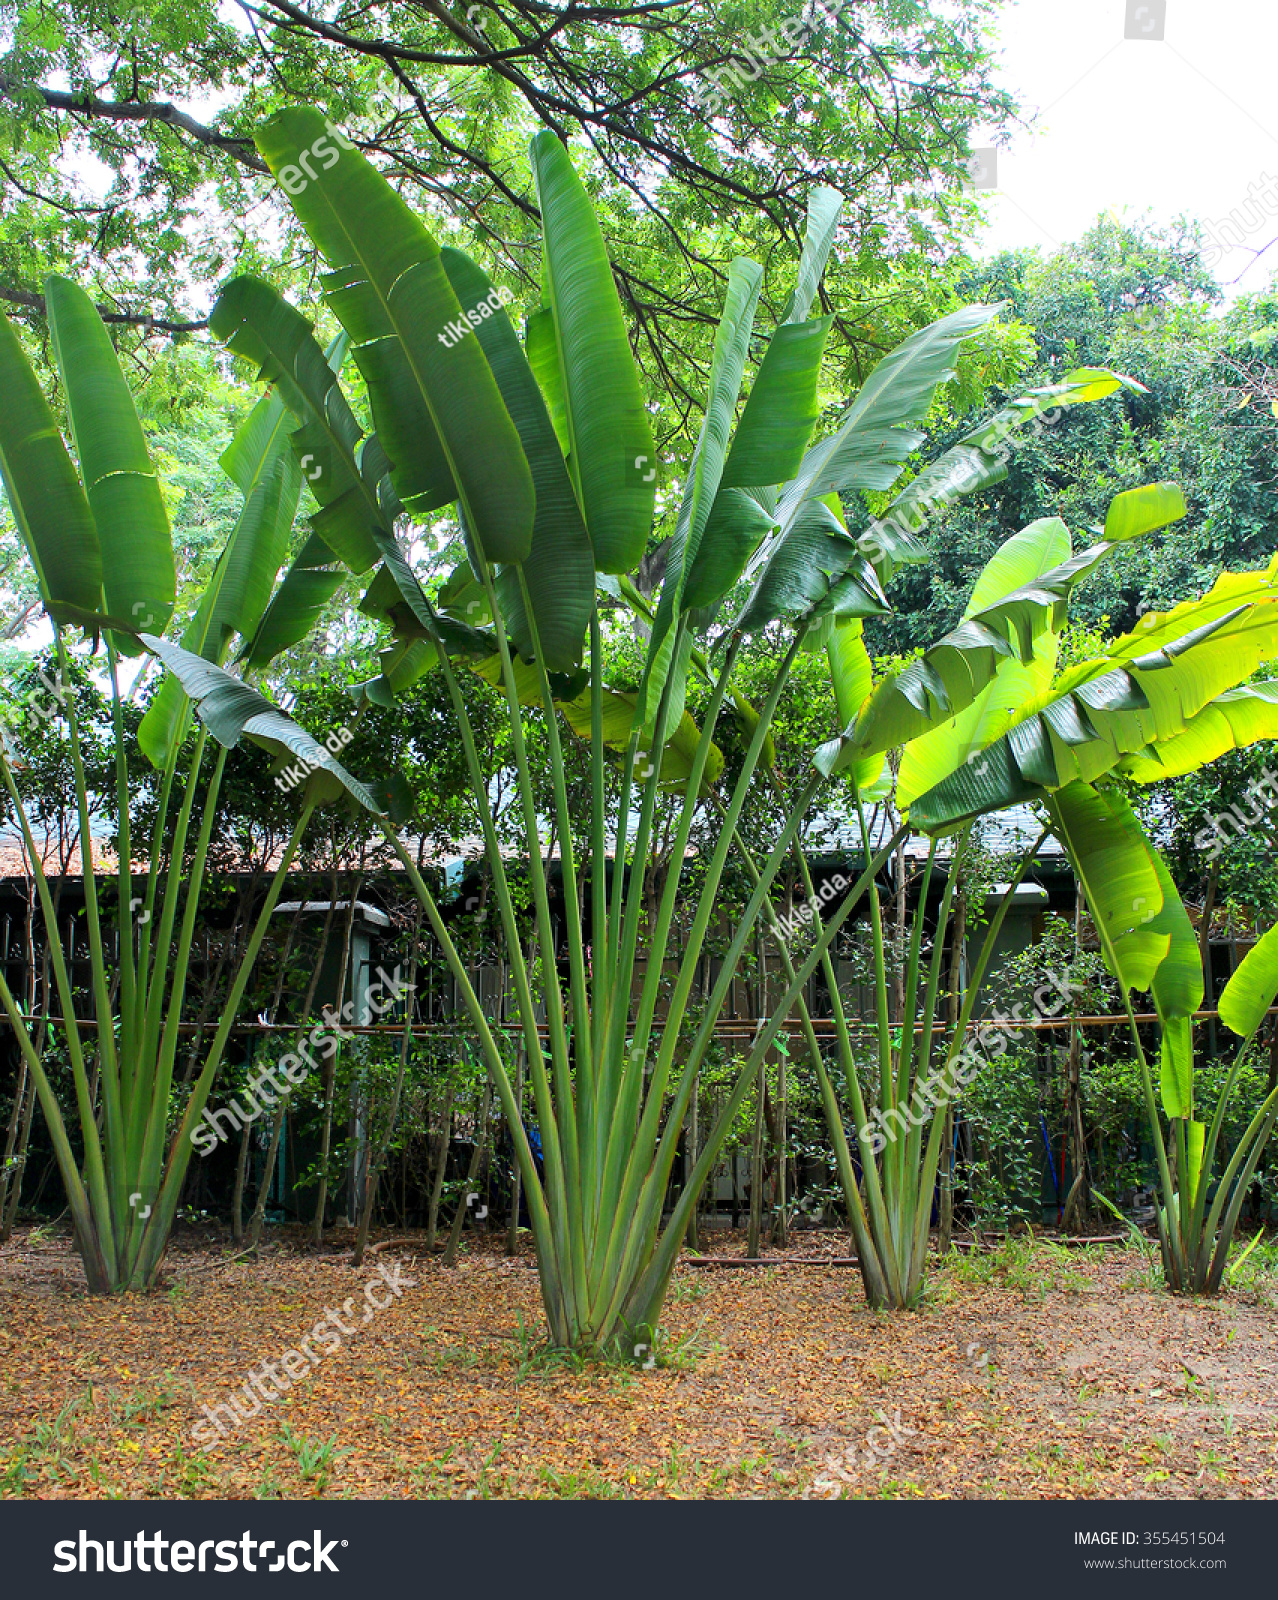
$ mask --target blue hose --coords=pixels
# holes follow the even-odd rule
[[[1061,1200],[1060,1185],[1057,1178],[1055,1160],[1044,1115],[1040,1109],[1040,1125],[1043,1141],[1048,1157],[1048,1164],[1058,1208]]]

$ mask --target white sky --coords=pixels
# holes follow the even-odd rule
[[[1138,24],[1146,26],[1164,12],[1164,40],[1124,38],[1128,16],[1141,10],[1141,0],[1020,0],[1005,10],[997,31],[1001,83],[1016,95],[1031,126],[997,154],[997,190],[983,195],[989,225],[978,245],[981,255],[1038,244],[1047,251],[1077,239],[1106,210],[1131,223],[1145,216],[1165,225],[1183,213],[1213,223],[1242,206],[1246,247],[1228,245],[1214,271],[1232,293],[1260,288],[1278,264],[1278,244],[1258,261],[1253,253],[1278,238],[1278,183],[1266,207],[1257,200],[1248,211],[1249,184],[1262,190],[1266,173],[1278,180],[1278,97],[1274,89],[1275,46],[1278,42],[1278,0],[1147,0]]]

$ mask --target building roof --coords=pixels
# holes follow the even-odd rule
[[[1042,828],[1030,805],[1019,805],[980,820],[982,846],[994,856],[1013,856],[1031,847]],[[811,853],[858,857],[861,852],[860,832],[854,818],[819,812],[806,828],[806,843]],[[476,835],[425,851],[424,862],[443,871],[451,887],[484,855],[484,841]],[[20,834],[15,829],[0,829],[0,879],[29,877]],[[60,875],[62,841],[55,833],[33,830],[46,869]],[[98,877],[115,874],[119,863],[104,834],[94,836],[95,865]],[[871,817],[871,844],[878,848],[891,836],[892,821],[880,807]],[[912,836],[905,845],[909,858],[926,858],[930,845],[924,836]],[[1064,852],[1054,836],[1047,837],[1038,853],[1045,860],[1063,860]],[[79,878],[83,867],[78,843],[72,846],[64,875]],[[328,901],[291,901],[286,909],[328,911]],[[422,840],[404,833],[400,838],[410,855],[418,856]],[[937,856],[943,863],[952,853],[952,841],[942,839]],[[403,869],[393,857],[379,865],[394,875]],[[134,861],[134,875],[144,876],[150,868],[147,861]],[[261,865],[269,870],[278,863],[279,850]],[[558,862],[560,854],[557,839],[549,858]],[[310,874],[313,868],[295,864],[292,871]],[[366,917],[374,909],[359,903]],[[337,908],[345,909],[348,902],[340,901]],[[522,853],[511,851],[512,860]],[[549,841],[543,835],[543,851]]]
[[[1016,856],[1031,848],[1042,831],[1042,824],[1029,804],[1021,804],[981,819],[979,836],[982,847],[996,857]],[[860,827],[853,818],[843,818],[827,813],[809,825],[806,835],[809,845],[830,853],[861,854]],[[890,839],[894,821],[880,808],[870,819],[871,846],[878,848]],[[920,858],[928,856],[930,843],[925,835],[913,835],[906,842],[905,849],[907,857]],[[1050,834],[1039,848],[1039,858],[1061,861],[1065,853],[1056,837]],[[944,861],[952,855],[953,839],[941,839],[937,853],[938,859]]]

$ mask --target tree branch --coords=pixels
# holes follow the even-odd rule
[[[105,323],[143,327],[153,331],[176,335],[200,331],[208,327],[208,318],[188,321],[175,321],[139,313],[117,311],[99,304],[96,308]],[[46,308],[44,297],[31,291],[0,284],[0,300],[45,314]]]
[[[47,107],[91,120],[97,118],[117,122],[159,122],[181,130],[205,146],[223,150],[254,171],[269,175],[269,169],[257,154],[251,140],[223,134],[197,121],[170,102],[124,102],[99,100],[90,93],[71,94],[34,85],[26,85],[5,77],[0,77],[0,94],[19,101],[24,91],[38,96]]]

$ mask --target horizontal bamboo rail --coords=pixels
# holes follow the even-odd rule
[[[1003,1027],[1010,1031],[1048,1031],[1078,1027],[1128,1026],[1127,1015],[1027,1019],[1022,1022],[1010,1017],[990,1016],[974,1019],[968,1026],[968,1032],[990,1027]],[[731,1018],[715,1023],[716,1035],[736,1035],[751,1041],[767,1019]],[[464,1023],[411,1021],[414,1037],[462,1035],[468,1031]],[[233,1034],[297,1034],[298,1023],[263,1023],[257,1021],[233,1024]],[[355,1036],[386,1034],[400,1038],[406,1023],[400,1022],[360,1025],[341,1023],[341,1032]],[[812,1027],[819,1037],[838,1037],[833,1019],[813,1018]],[[1220,1020],[1218,1009],[1205,1009],[1194,1013],[1194,1022]],[[179,1023],[179,1032],[190,1034],[202,1027],[207,1032],[212,1024]],[[1137,1013],[1136,1023],[1153,1024],[1159,1021],[1156,1013]],[[792,1038],[802,1036],[802,1024],[792,1020],[785,1024]],[[850,1025],[849,1032],[873,1035],[875,1030],[868,1024]],[[87,1029],[97,1028],[93,1018],[76,1018],[76,1026]],[[67,1026],[63,1016],[49,1016],[49,1025]],[[521,1024],[513,1020],[495,1025],[516,1030]],[[548,1033],[548,1023],[537,1023],[538,1032],[544,1038]],[[1278,1017],[1278,1005],[1265,1012],[1267,1017]],[[916,1023],[913,1031],[921,1034],[924,1024]],[[28,1020],[41,1021],[39,1013]],[[312,1025],[325,1026],[321,1018]]]

